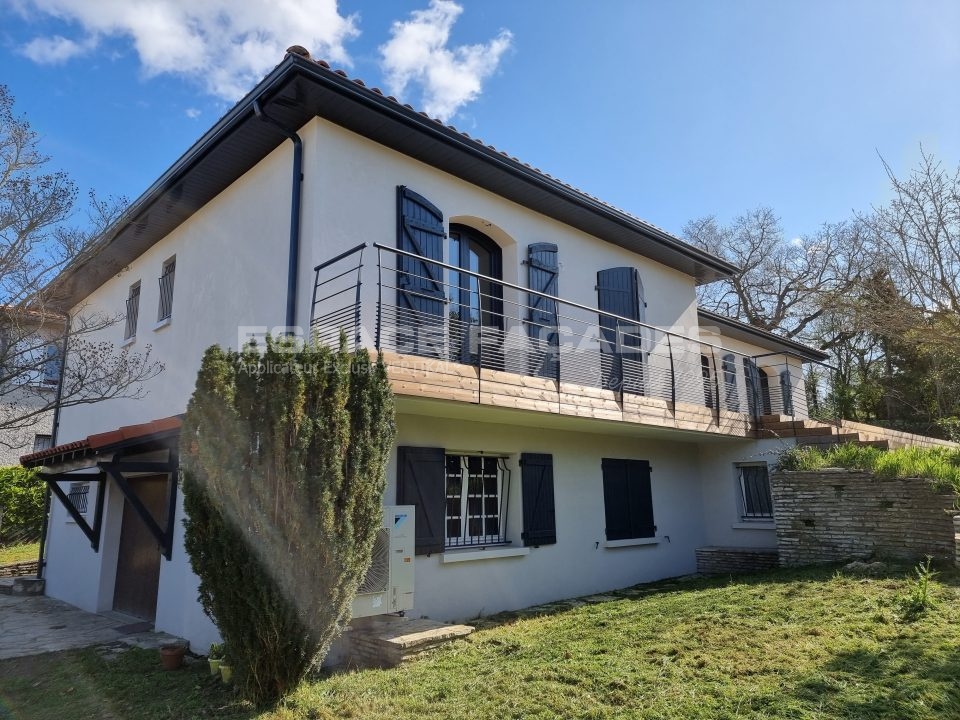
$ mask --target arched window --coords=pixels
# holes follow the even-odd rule
[[[502,284],[479,278],[472,273],[502,280],[502,253],[500,248],[491,238],[468,226],[451,224],[448,243],[449,263],[469,272],[451,271],[447,288],[449,302],[451,344],[461,363],[476,364],[482,360],[485,366],[497,367],[503,363],[499,359],[499,338],[503,329]]]

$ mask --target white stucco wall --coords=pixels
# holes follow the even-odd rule
[[[795,444],[795,439],[779,439],[722,442],[703,442],[699,448],[699,474],[701,479],[699,498],[702,503],[704,545],[727,547],[777,547],[774,522],[752,521],[742,521],[740,493],[736,465],[740,463],[766,462],[772,470],[780,453]]]
[[[396,246],[396,187],[403,184],[426,198],[443,212],[446,226],[453,222],[471,226],[493,239],[503,251],[503,280],[525,287],[527,283],[526,257],[530,243],[548,242],[557,244],[559,265],[558,296],[589,307],[597,307],[597,271],[620,266],[637,267],[645,290],[646,323],[697,338],[695,279],[676,270],[575,229],[378,144],[331,123],[316,118],[301,131],[306,145],[315,149],[307,163],[307,173],[317,178],[316,194],[305,205],[305,253],[299,280],[304,288],[313,282],[312,268],[359,242]],[[599,366],[599,342],[596,338],[597,314],[562,305],[560,315],[573,319],[562,322],[574,334],[587,336],[591,339],[577,347],[595,350],[590,354]],[[377,292],[376,250],[367,249],[363,289],[364,323],[370,337],[373,333]],[[527,303],[527,296],[506,290],[503,314],[520,318],[526,313],[510,302]],[[394,287],[395,255],[383,252],[384,279]],[[309,317],[309,296],[301,292],[300,317]],[[385,290],[384,299],[391,306],[395,301],[396,290]],[[692,360],[695,373],[700,359],[698,353]],[[446,246],[443,260],[450,262]],[[657,350],[665,356],[665,348]]]
[[[704,544],[703,516],[696,444],[534,429],[518,426],[447,421],[423,416],[400,416],[398,444],[507,453],[511,480],[507,537],[519,548],[522,519],[520,452],[552,453],[553,459],[557,544],[530,549],[529,555],[446,564],[442,554],[416,557],[414,615],[447,620],[461,620],[547,601],[618,588],[650,580],[689,573],[695,571],[695,548]],[[605,457],[648,460],[652,467],[652,495],[659,544],[606,549],[601,459]],[[387,505],[396,499],[395,455],[388,474]]]

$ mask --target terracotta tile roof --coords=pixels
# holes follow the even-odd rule
[[[419,114],[441,127],[456,133],[470,143],[478,147],[496,152],[514,162],[519,164],[543,177],[608,208],[624,215],[639,223],[654,229],[672,238],[676,237],[673,233],[650,222],[563,181],[538,168],[531,165],[490,144],[486,144],[478,138],[471,137],[468,133],[458,130],[455,126],[446,124],[438,118],[432,118],[425,112],[419,110]],[[308,50],[302,46],[294,45],[287,49],[287,54],[295,55],[311,61],[319,66],[336,74],[346,79],[351,79],[343,69],[333,69],[326,60],[312,58]],[[360,78],[353,78],[352,81],[367,92],[385,98],[390,101],[409,110],[416,111],[411,105],[399,102],[393,95],[386,95],[377,87],[370,88]]]
[[[91,435],[84,439],[70,442],[20,457],[21,466],[32,467],[44,464],[43,461],[60,456],[92,453],[129,441],[178,431],[182,424],[182,416],[177,415],[140,424],[124,426],[112,431]]]

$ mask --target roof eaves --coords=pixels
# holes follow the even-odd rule
[[[778,345],[789,348],[797,355],[810,361],[821,362],[828,360],[830,356],[826,353],[799,342],[753,326],[702,308],[698,308],[698,315],[702,318],[719,324],[726,325],[739,331]]]

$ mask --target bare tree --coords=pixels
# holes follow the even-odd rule
[[[888,203],[859,219],[871,231],[872,253],[883,260],[891,279],[907,302],[891,310],[880,296],[871,303],[874,310],[873,323],[895,336],[911,335],[915,340],[954,352],[960,351],[960,167],[951,172],[921,148],[921,162],[906,178],[898,178],[886,161],[881,158],[893,191],[893,199]]]
[[[150,357],[150,348],[139,354],[98,339],[100,332],[122,320],[122,314],[110,315],[68,307],[63,270],[96,257],[105,230],[122,216],[125,200],[101,200],[92,195],[85,222],[75,218],[77,187],[63,172],[46,172],[49,159],[40,152],[38,137],[25,118],[15,115],[13,99],[5,86],[0,85],[0,443],[9,447],[23,446],[26,432],[59,401],[62,407],[97,402],[114,398],[139,398],[145,396],[144,382],[162,371],[162,366]]]
[[[790,338],[811,339],[816,321],[855,285],[866,265],[861,226],[856,221],[822,225],[814,234],[790,239],[786,238],[778,218],[770,207],[760,207],[739,216],[729,225],[721,225],[713,215],[689,222],[682,231],[685,239],[692,244],[726,259],[742,269],[732,278],[700,287],[700,305],[765,330],[778,332]]]

